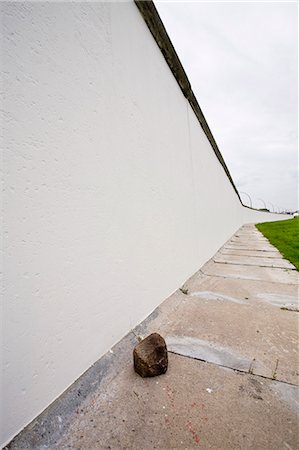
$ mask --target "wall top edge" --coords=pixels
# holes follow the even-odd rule
[[[223,168],[239,199],[242,205],[244,206],[237,189],[234,183],[227,166],[214,138],[192,89],[191,85],[174,47],[167,32],[156,8],[152,0],[134,0],[137,7],[163,55],[179,86],[194,112],[204,132],[212,147],[215,154]]]

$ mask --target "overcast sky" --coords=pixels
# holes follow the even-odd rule
[[[161,2],[156,0],[155,4],[186,72],[198,101],[239,191],[248,193],[252,198],[253,206],[263,208],[262,198],[271,210],[273,205],[277,208],[294,210],[298,208],[298,76],[297,72],[298,56],[298,46],[297,29],[298,25],[297,4],[286,2],[238,2],[205,3],[199,2]],[[245,204],[249,204],[248,198],[243,193],[241,196]]]

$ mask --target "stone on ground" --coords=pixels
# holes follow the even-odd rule
[[[167,371],[168,364],[168,360],[167,349],[165,341],[158,333],[153,333],[143,340],[135,347],[133,352],[134,362],[134,368],[137,373],[142,377],[152,377],[163,374]]]

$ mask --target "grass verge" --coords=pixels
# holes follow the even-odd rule
[[[271,244],[275,246],[285,258],[289,260],[296,268],[299,272],[299,218],[293,218],[293,219],[281,221],[256,224],[257,229],[269,240]]]

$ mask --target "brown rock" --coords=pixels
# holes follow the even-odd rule
[[[164,339],[157,333],[153,333],[140,342],[134,349],[133,353],[134,361],[134,368],[137,373],[142,377],[151,377],[163,374],[167,371],[168,363],[168,357],[166,344]]]

